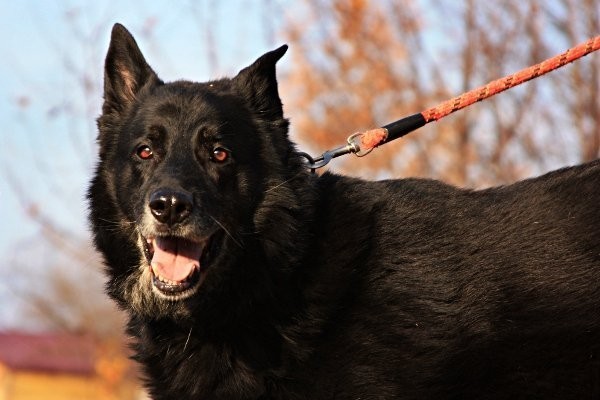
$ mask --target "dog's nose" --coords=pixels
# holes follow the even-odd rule
[[[159,189],[151,194],[149,201],[149,207],[152,214],[159,222],[171,225],[182,222],[189,216],[192,211],[193,205],[193,198],[190,193],[182,191],[176,191],[165,189]]]

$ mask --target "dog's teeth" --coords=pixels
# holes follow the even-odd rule
[[[152,266],[152,270],[155,276],[159,281],[169,285],[176,285],[180,284],[180,282],[174,281],[166,278],[160,275],[157,270],[153,267]]]

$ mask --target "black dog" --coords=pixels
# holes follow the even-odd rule
[[[289,139],[276,83],[275,65],[287,47],[268,52],[233,78],[200,83],[181,81],[164,84],[149,67],[131,35],[121,25],[115,25],[106,61],[103,113],[99,119],[100,161],[89,191],[90,217],[96,244],[107,264],[108,292],[129,314],[128,333],[135,338],[135,357],[143,366],[149,391],[154,399],[565,399],[600,398],[600,161],[568,168],[508,186],[479,191],[461,190],[433,180],[411,179],[370,182],[330,174],[312,175]]]

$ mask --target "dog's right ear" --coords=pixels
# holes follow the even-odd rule
[[[126,109],[136,98],[139,92],[144,88],[161,83],[155,72],[149,67],[134,38],[124,26],[118,23],[113,26],[110,43],[105,63],[104,84],[104,99],[103,112],[107,114],[114,112],[120,112]]]

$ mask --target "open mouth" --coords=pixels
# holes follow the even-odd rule
[[[174,300],[184,299],[194,294],[203,281],[215,246],[215,241],[212,237],[205,241],[199,242],[176,236],[162,236],[151,238],[145,238],[144,243],[146,256],[149,262],[153,286],[156,291],[164,297]]]

